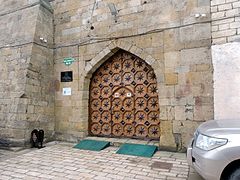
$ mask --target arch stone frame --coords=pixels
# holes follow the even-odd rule
[[[166,86],[164,81],[164,72],[162,71],[164,68],[164,63],[160,63],[155,59],[147,52],[142,48],[138,47],[132,42],[121,40],[113,40],[101,51],[90,61],[86,64],[83,72],[81,77],[83,85],[80,90],[82,92],[81,99],[81,112],[80,116],[82,119],[83,126],[86,131],[85,133],[88,134],[89,108],[88,110],[89,102],[89,90],[91,78],[93,74],[99,67],[119,50],[121,49],[133,54],[140,58],[152,67],[157,78],[157,85],[158,89],[161,87]],[[168,148],[175,148],[175,142],[173,134],[172,125],[172,121],[164,120],[160,120],[160,141],[159,146]],[[159,102],[160,112],[161,114],[161,101],[159,97]]]

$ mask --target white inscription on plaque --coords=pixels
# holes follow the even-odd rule
[[[63,96],[70,96],[71,94],[71,88],[63,88]]]

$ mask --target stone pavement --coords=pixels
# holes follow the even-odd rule
[[[9,179],[81,179],[101,179],[105,180],[112,179],[145,179],[143,180],[153,179],[184,180],[188,179],[189,171],[189,167],[186,161],[185,153],[175,153],[159,151],[151,158],[136,157],[116,154],[117,147],[112,146],[100,152],[81,150],[72,148],[74,144],[68,143],[57,143],[48,146],[42,149],[31,149],[20,151],[16,153],[2,150],[0,152],[0,179],[6,180]]]

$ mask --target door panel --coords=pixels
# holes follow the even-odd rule
[[[156,77],[152,68],[141,59],[131,54],[124,51],[119,51],[99,68],[93,75],[90,85],[89,118],[89,128],[90,134],[97,136],[120,137],[125,137],[145,139],[159,139],[160,135],[160,128],[158,96]]]

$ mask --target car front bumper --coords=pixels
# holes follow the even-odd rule
[[[219,180],[221,176],[222,170],[224,169],[226,161],[227,161],[225,158],[218,149],[216,149],[209,151],[204,151],[198,148],[194,147],[194,140],[192,140],[189,145],[187,151],[187,160],[190,166],[191,166],[206,180]]]

